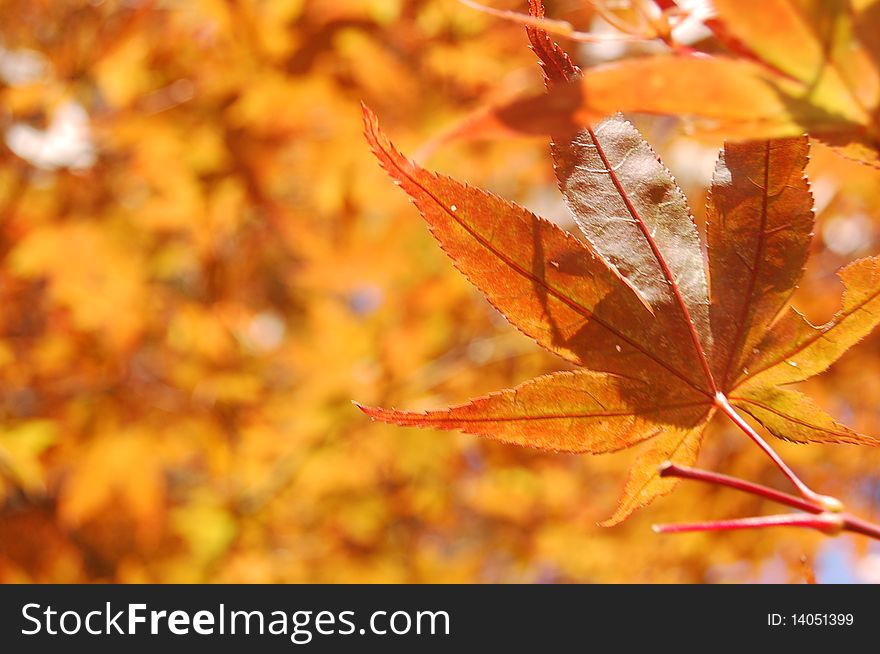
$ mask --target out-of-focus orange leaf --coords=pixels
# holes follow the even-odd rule
[[[144,275],[143,266],[129,244],[93,223],[83,222],[57,226],[36,228],[25,238],[11,255],[12,268],[17,274],[28,277],[45,276],[49,283],[53,299],[59,308],[69,311],[73,322],[79,329],[101,333],[108,341],[118,346],[128,345],[141,331],[146,308],[142,282]]]
[[[63,522],[72,525],[81,525],[97,515],[107,505],[114,505],[132,518],[139,537],[148,542],[156,540],[157,526],[165,507],[164,501],[165,485],[158,462],[150,453],[154,445],[146,435],[135,433],[120,433],[110,440],[93,442],[76,467],[78,472],[65,486],[60,499],[59,513]]]
[[[761,501],[690,485],[611,531],[594,528],[613,508],[621,480],[638,454],[633,448],[602,459],[544,452],[456,434],[433,439],[362,418],[349,399],[382,406],[442,407],[554,372],[560,361],[514,329],[448,262],[363,146],[359,99],[374,107],[405,152],[415,151],[457,117],[526,92],[537,78],[520,29],[450,0],[202,0],[190,3],[0,0],[0,63],[0,493],[0,582],[32,582],[700,582],[765,580],[806,552],[829,581],[819,540],[791,531],[784,542],[742,533],[728,539],[700,535],[661,543],[645,536],[649,521],[691,518],[697,505],[710,514],[757,514]],[[840,293],[834,271],[854,258],[875,254],[880,240],[877,174],[814,142],[809,168],[818,211],[808,267],[793,303],[816,324],[830,320]],[[586,66],[663,52],[663,39],[635,42],[629,35],[664,34],[672,41],[698,27],[682,48],[747,56],[697,26],[705,12],[642,1],[556,4],[557,15],[601,42],[578,44],[575,60]],[[509,139],[437,151],[432,165],[519,202],[565,229],[573,226],[544,151],[525,139]],[[799,390],[859,432],[875,434],[880,417],[880,340],[870,336]],[[816,483],[870,514],[879,450],[780,445],[781,453]],[[703,197],[718,141],[671,128],[668,118],[632,117],[693,199]],[[717,423],[710,426],[700,451],[701,464],[743,477],[772,480],[770,469]],[[858,36],[875,58],[877,45],[875,0],[855,0]],[[524,12],[525,4],[491,1],[492,6]],[[852,569],[867,580],[867,555]],[[609,343],[607,362],[637,357],[622,357]],[[696,223],[703,225],[703,208],[691,201]]]
[[[880,27],[880,13],[869,8],[856,13],[847,1],[823,2],[780,0],[769,3],[720,2],[716,21],[754,56],[738,58],[697,53],[636,58],[589,69],[577,83],[559,86],[543,96],[532,96],[474,114],[444,134],[444,140],[511,134],[550,134],[585,126],[615,111],[641,112],[692,118],[691,129],[720,133],[731,139],[778,138],[807,132],[826,141],[847,156],[880,167],[880,131],[875,110],[880,98],[880,67],[874,34]]]
[[[590,68],[579,81],[552,89],[548,94],[523,98],[502,106],[476,113],[444,136],[446,140],[520,134],[538,135],[574,131],[607,115],[619,111],[665,114],[693,119],[691,129],[707,133],[720,133],[732,139],[763,138],[801,134],[808,129],[811,133],[822,134],[851,129],[856,133],[862,115],[842,116],[831,115],[803,99],[803,86],[791,79],[776,77],[757,63],[723,57],[658,55]]]

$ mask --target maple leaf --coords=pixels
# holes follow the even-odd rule
[[[880,36],[880,2],[839,0],[720,0],[712,3],[717,14],[704,22],[734,56],[710,56],[689,51],[633,58],[590,69],[574,83],[561,85],[545,95],[528,97],[474,114],[444,136],[444,140],[511,133],[552,133],[562,127],[587,125],[618,110],[691,117],[694,127],[708,132],[721,131],[727,138],[775,138],[810,133],[845,156],[876,167],[880,165]]]
[[[385,170],[410,196],[440,244],[461,271],[513,325],[551,351],[585,369],[556,373],[447,409],[426,412],[360,407],[371,418],[398,425],[460,430],[505,442],[556,451],[606,453],[644,442],[644,450],[634,464],[616,512],[603,524],[612,525],[674,487],[676,479],[659,477],[658,466],[666,461],[685,466],[695,463],[705,427],[719,408],[741,407],[776,437],[799,442],[835,442],[880,445],[880,441],[842,426],[801,393],[778,387],[819,374],[880,321],[880,258],[863,259],[842,270],[846,292],[841,310],[826,326],[815,328],[791,308],[781,316],[802,273],[813,229],[812,197],[804,172],[809,147],[806,136],[725,145],[715,168],[708,204],[708,275],[697,229],[682,191],[634,126],[618,115],[576,133],[558,132],[551,148],[560,189],[585,239],[581,241],[551,223],[506,200],[422,168],[399,153],[380,129],[374,114],[364,106],[366,139]],[[527,28],[550,88],[565,86],[582,73],[540,28]],[[532,1],[532,15],[543,16],[539,2]]]

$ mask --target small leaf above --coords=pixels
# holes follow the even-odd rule
[[[809,86],[809,98],[812,103],[833,114],[849,116],[864,122],[871,122],[869,107],[876,107],[880,96],[880,62],[872,54],[865,30],[880,29],[880,25],[867,14],[862,14],[847,0],[712,0],[717,16],[731,36],[747,46],[759,59],[784,74]]]
[[[618,111],[660,114],[689,118],[691,129],[720,133],[730,139],[779,138],[809,133],[850,158],[880,168],[880,50],[880,2],[840,0],[718,0],[712,3],[717,14],[705,22],[730,55],[695,53],[684,47],[678,53],[629,58],[589,69],[579,79],[553,85],[547,95],[535,95],[477,112],[448,133],[444,139],[483,138],[491,135],[553,133],[584,127]]]

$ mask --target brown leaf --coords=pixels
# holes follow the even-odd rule
[[[861,129],[857,121],[862,114],[852,117],[829,114],[804,99],[804,83],[779,76],[757,62],[730,58],[665,54],[626,60],[589,69],[579,81],[553,87],[548,93],[529,96],[498,106],[482,110],[468,117],[445,135],[444,140],[493,138],[514,135],[548,135],[572,133],[618,111],[668,115],[691,118],[691,127],[704,133],[721,133],[730,139],[750,139],[801,135],[804,131],[836,133]]]
[[[708,209],[712,309],[699,237],[682,192],[634,126],[617,116],[577,132],[558,122],[552,125],[554,159],[561,190],[589,247],[544,220],[505,200],[420,168],[398,152],[379,129],[375,117],[365,108],[366,136],[383,167],[410,196],[455,264],[515,326],[549,349],[590,370],[553,374],[458,406],[423,413],[361,407],[372,418],[399,425],[461,430],[509,443],[565,452],[609,452],[644,441],[645,450],[632,468],[617,510],[604,524],[611,525],[673,488],[676,480],[660,478],[657,467],[669,460],[686,466],[695,463],[704,431],[717,406],[728,406],[723,393],[736,387],[735,403],[779,437],[800,442],[840,442],[876,445],[880,442],[842,426],[800,394],[775,387],[819,372],[880,321],[876,305],[880,289],[880,258],[860,261],[841,272],[848,290],[836,320],[818,331],[792,311],[773,324],[800,279],[813,227],[812,199],[804,173],[809,143],[804,136],[726,146],[715,169]],[[527,29],[552,93],[572,91],[580,73],[569,57],[536,26]],[[706,71],[719,64],[741,69],[752,64],[715,59]],[[532,16],[544,16],[540,1],[530,1]],[[647,77],[622,92],[657,84]],[[697,68],[710,60],[686,59]]]
[[[714,336],[713,371],[722,389],[726,390],[731,377],[738,375],[743,363],[766,332],[768,326],[788,301],[802,273],[812,235],[813,222],[812,197],[804,173],[809,145],[805,137],[789,139],[726,145],[716,165],[707,210],[707,230],[712,303],[711,316]]]
[[[625,267],[653,296],[663,313],[652,312],[644,296],[604,258],[597,256],[556,226],[500,198],[422,169],[399,153],[381,131],[373,114],[364,108],[366,137],[384,168],[413,199],[438,241],[459,268],[513,324],[550,350],[578,364],[626,377],[589,377],[593,398],[576,395],[560,404],[561,387],[550,377],[448,410],[424,413],[365,408],[370,417],[395,424],[460,429],[512,443],[568,451],[606,452],[669,432],[652,451],[658,456],[680,452],[677,443],[705,422],[712,404],[712,381],[698,333],[677,284],[684,279],[687,290],[695,287],[687,280],[702,277],[702,305],[692,305],[706,317],[704,269],[696,232],[679,190],[633,127],[623,122],[606,142],[611,152],[622,153],[618,140],[624,136],[627,146],[640,150],[637,164],[658,176],[660,192],[679,196],[678,212],[670,212],[671,228],[693,230],[690,271],[681,266],[675,276],[653,238],[657,231],[630,214],[631,254],[663,276],[659,282],[636,274],[633,268]],[[587,193],[580,202],[609,202],[602,192],[615,194],[620,206],[640,206],[662,223],[663,218],[650,203],[651,187],[627,170],[626,184],[635,187],[631,194],[621,181],[596,185],[600,193]],[[635,472],[624,502],[614,517],[618,521],[672,486],[670,481],[656,479],[656,466]],[[684,451],[696,453],[699,439],[688,438]],[[678,250],[673,238],[664,234],[664,246]],[[704,336],[709,336],[705,317],[698,328]],[[640,244],[648,253],[648,260],[638,250]],[[601,415],[588,412],[592,405]],[[606,163],[608,173],[616,164]]]
[[[653,317],[642,296],[611,266],[563,230],[516,205],[498,197],[422,169],[399,153],[380,130],[374,115],[365,108],[365,120],[367,139],[385,169],[413,199],[438,241],[459,268],[515,326],[553,352],[573,362],[590,368],[644,379],[673,378],[675,383],[705,394],[705,381],[700,379],[692,343],[673,338],[664,332],[665,323]]]
[[[557,174],[564,197],[578,224],[595,250],[626,277],[652,307],[667,337],[691,343],[696,362],[706,364],[705,351],[711,348],[708,309],[708,292],[699,237],[684,196],[672,177],[635,128],[618,116],[603,121],[595,128],[587,128],[569,142],[555,142],[553,150]],[[706,388],[713,387],[708,379]]]
[[[666,429],[676,429],[699,421],[706,415],[708,404],[706,398],[686,400],[666,397],[644,381],[590,371],[557,372],[528,381],[512,389],[505,390],[447,409],[423,412],[410,412],[369,407],[359,407],[374,419],[403,426],[430,427],[486,436],[499,441],[553,451],[603,453],[621,449],[657,435]]]
[[[537,55],[544,75],[545,83],[549,88],[558,84],[576,80],[581,76],[581,69],[574,64],[568,54],[551,39],[546,30],[530,25],[526,30],[532,49]],[[529,0],[530,15],[538,19],[544,19],[545,13],[541,0]]]

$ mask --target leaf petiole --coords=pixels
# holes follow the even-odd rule
[[[777,467],[793,484],[803,498],[813,503],[825,511],[833,513],[839,513],[843,511],[843,504],[836,498],[816,493],[805,484],[762,437],[746,422],[729,402],[723,393],[719,392],[715,396],[715,405],[733,421],[754,443],[758,445]]]

